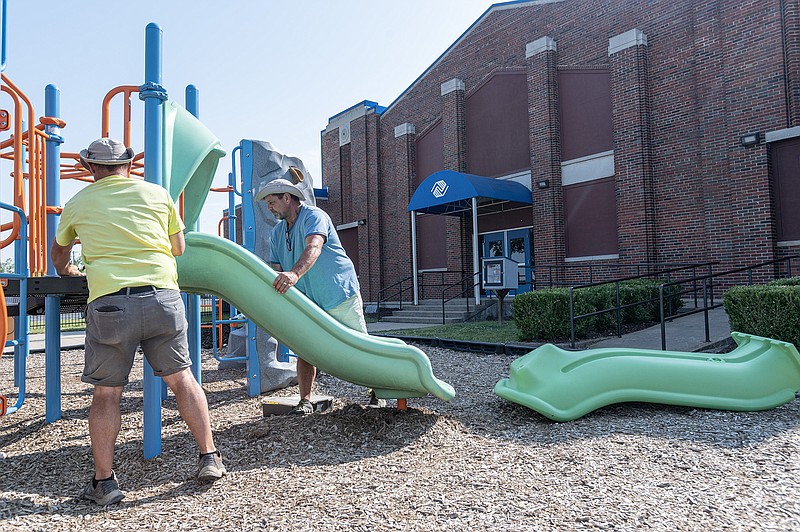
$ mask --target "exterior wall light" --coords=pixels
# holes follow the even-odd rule
[[[536,183],[537,188],[540,189],[545,189],[549,188],[549,179],[545,179],[541,180],[538,180]]]
[[[753,146],[759,144],[761,139],[761,135],[760,132],[754,132],[750,133],[740,136],[740,142],[742,146],[747,147]]]

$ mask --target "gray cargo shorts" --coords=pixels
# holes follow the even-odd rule
[[[179,290],[152,288],[148,291],[126,294],[113,294],[99,297],[88,305],[86,314],[85,366],[81,381],[95,385],[106,386],[123,386],[128,383],[128,378],[133,365],[137,347],[141,345],[145,357],[153,369],[156,376],[166,376],[191,366],[186,333],[187,327],[184,305]]]

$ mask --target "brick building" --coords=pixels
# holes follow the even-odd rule
[[[507,255],[521,263],[522,282],[531,283],[530,273],[564,276],[562,266],[720,261],[722,269],[753,264],[800,252],[800,0],[524,0],[493,5],[388,107],[366,100],[330,118],[322,134],[322,173],[329,197],[318,204],[331,215],[358,270],[365,301],[378,301],[380,290],[412,276],[416,268],[421,274],[455,278],[473,273],[475,255]],[[477,237],[468,209],[452,215],[416,213],[414,239],[409,204],[427,178],[442,169],[521,184],[531,191],[531,205],[498,200],[491,195],[477,197]]]

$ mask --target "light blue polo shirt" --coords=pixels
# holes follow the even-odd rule
[[[359,285],[353,263],[346,254],[330,217],[322,210],[316,207],[303,204],[293,225],[287,233],[287,222],[281,219],[273,228],[270,237],[270,249],[269,262],[279,264],[284,271],[288,271],[296,264],[305,248],[305,238],[316,233],[326,238],[321,253],[314,264],[298,281],[295,286],[325,311],[330,310],[359,293]]]

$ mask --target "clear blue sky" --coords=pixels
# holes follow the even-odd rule
[[[44,87],[50,82],[61,89],[61,116],[66,122],[64,151],[77,152],[101,134],[101,103],[108,90],[121,85],[141,85],[144,80],[144,38],[146,25],[153,21],[163,29],[163,84],[171,98],[183,104],[185,86],[193,83],[200,92],[200,118],[230,152],[243,138],[269,141],[283,152],[299,156],[313,175],[315,186],[320,186],[320,134],[330,117],[366,99],[388,106],[494,3],[486,0],[251,0],[209,1],[141,0],[137,2],[99,0],[7,0],[7,63],[5,74],[32,99],[37,119],[44,115]],[[215,233],[221,210],[228,206],[225,194],[211,193],[201,216],[201,231]],[[133,100],[134,148],[141,152],[143,101]],[[0,161],[0,200],[10,202],[10,163]],[[225,186],[232,159],[228,155],[222,160],[213,185]],[[83,184],[64,183],[62,204]],[[122,137],[121,110],[112,124],[112,136]],[[0,94],[0,108],[13,108],[9,96]]]

